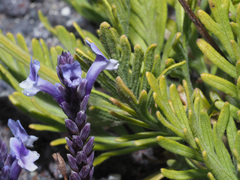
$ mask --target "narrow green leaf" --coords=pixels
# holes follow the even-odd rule
[[[130,81],[129,83],[130,78],[129,69],[129,65],[131,57],[131,47],[129,42],[126,36],[124,35],[122,36],[121,36],[120,40],[121,50],[122,48],[121,56],[121,60],[119,64],[118,71],[119,76],[120,76],[128,87],[130,86]]]
[[[200,140],[200,142],[202,137],[202,144],[205,149],[206,147],[207,152],[209,152],[213,153],[214,149],[214,143],[212,138],[213,136],[213,134],[211,126],[210,118],[207,113],[208,112],[202,111],[201,110],[200,115],[199,123],[201,131],[200,134],[201,132]]]
[[[26,43],[22,34],[18,33],[16,37],[17,37],[17,42],[20,47],[27,52],[28,52],[28,48]]]
[[[175,153],[188,158],[194,159],[198,161],[203,161],[203,160],[200,154],[195,150],[177,142],[172,140],[170,140],[164,137],[160,136],[158,136],[157,139],[159,145],[169,151],[173,153]]]
[[[134,94],[138,97],[139,89],[138,90],[140,83],[139,85],[141,70],[142,63],[144,60],[144,52],[140,45],[136,44],[138,45],[135,45],[134,50],[134,56],[132,65],[132,69],[131,84],[131,88]]]
[[[230,172],[222,166],[221,162],[219,162],[219,158],[210,154],[205,151],[203,151],[202,154],[202,156],[206,165],[211,171],[211,172],[214,176],[215,177],[217,178],[215,179],[222,179],[237,180],[236,176]]]
[[[0,75],[2,79],[10,85],[16,90],[20,92],[23,90],[19,87],[19,83],[13,76],[4,66],[0,64]]]
[[[66,139],[64,138],[60,138],[55,140],[54,140],[50,142],[50,145],[53,146],[62,145],[66,144]]]
[[[115,59],[120,59],[119,44],[120,44],[119,40],[119,36],[114,28],[110,28],[112,27],[106,22],[103,22],[100,26],[99,33],[99,37],[108,56],[109,57]]]
[[[185,137],[183,133],[179,128],[174,126],[162,116],[162,115],[158,110],[157,115],[157,116],[159,120],[162,124],[173,132],[180,137],[183,138]]]
[[[119,137],[114,140],[117,142],[125,142],[135,140],[147,138],[154,137],[162,135],[163,136],[167,135],[167,134],[160,132],[142,132],[135,134],[131,135],[127,135]]]
[[[236,136],[235,144],[235,148],[239,156],[240,154],[240,130],[238,130]]]
[[[215,148],[215,150],[221,164],[228,173],[230,175],[233,177],[235,176],[235,170],[231,160],[231,158],[223,142],[219,133],[218,132],[217,125],[218,124],[214,123],[213,128],[213,136]]]
[[[131,117],[115,112],[111,111],[109,113],[114,116],[126,122],[142,127],[149,128],[151,127],[147,124],[141,121]]]
[[[237,74],[234,66],[230,63],[215,50],[212,46],[202,39],[198,39],[197,42],[197,44],[201,51],[206,55],[208,59],[212,62],[219,68],[231,76],[231,77],[236,78],[237,78]]]
[[[152,70],[154,59],[154,51],[157,46],[156,44],[151,44],[153,45],[149,46],[145,54],[144,62],[143,71],[141,79],[141,83],[140,86],[139,91],[145,90],[148,91],[149,87],[148,82],[147,84],[146,72],[151,72]]]
[[[238,98],[238,95],[236,86],[232,83],[224,79],[217,76],[210,74],[205,73],[201,74],[201,76],[202,80],[208,84],[209,85],[229,95],[235,98]]]
[[[57,127],[45,125],[39,124],[31,124],[30,123],[29,128],[39,131],[48,131],[57,132],[61,132],[62,130],[57,128]]]
[[[128,154],[132,152],[140,150],[146,148],[144,147],[132,147],[128,148],[120,150],[112,151],[104,153],[94,159],[93,165],[96,166],[100,164],[104,161],[113,156],[117,156],[125,154]]]
[[[233,118],[234,116],[234,119],[238,120],[238,113],[239,109],[236,107],[230,104],[230,113]],[[215,104],[216,107],[221,110],[223,107],[225,103],[224,101],[216,101]]]
[[[230,107],[228,102],[226,102],[223,107],[220,113],[216,126],[219,137],[222,137],[223,136],[225,131],[227,127],[228,122],[229,124],[230,112]]]
[[[42,49],[38,40],[34,38],[33,40],[32,38],[32,43],[33,55],[37,60],[45,64],[46,64],[43,51],[42,50]]]
[[[137,104],[137,100],[136,98],[130,89],[128,89],[128,88],[124,83],[120,77],[117,77],[116,80],[117,89],[119,93],[121,96],[122,97],[124,98],[125,102],[129,102],[132,103]]]
[[[170,179],[177,179],[182,180],[180,179],[184,180],[198,178],[205,178],[207,177],[207,173],[210,171],[206,169],[194,169],[183,171],[170,170],[163,168],[162,167],[161,171],[164,176]]]
[[[226,129],[227,133],[228,143],[231,151],[233,155],[233,151],[235,147],[235,143],[237,132],[237,128],[234,121],[232,117],[230,115],[230,117],[227,127],[227,131]]]

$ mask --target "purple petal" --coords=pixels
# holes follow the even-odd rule
[[[33,147],[33,143],[38,139],[36,136],[29,136],[25,130],[22,126],[19,120],[15,121],[11,119],[9,119],[8,122],[8,126],[15,137],[21,140],[25,146],[29,147]]]
[[[73,171],[72,171],[70,175],[70,180],[81,180],[80,175],[77,174],[79,173],[77,173]]]
[[[88,138],[90,134],[90,129],[91,131],[90,126],[91,128],[90,123],[87,123],[83,128],[81,131],[80,136],[83,141],[84,141]]]
[[[30,171],[33,171],[37,169],[37,167],[34,163],[39,157],[40,156],[36,151],[32,151],[28,150],[20,140],[16,138],[10,138],[10,142],[11,154],[15,155],[17,160],[18,160],[17,162],[20,167],[26,169]]]
[[[40,68],[40,63],[36,60],[32,61],[31,59],[30,66],[30,74],[27,79],[19,84],[21,88],[25,89],[23,91],[23,93],[27,96],[33,96],[37,94],[40,91],[44,92],[48,94],[54,98],[58,103],[61,103],[62,101],[62,97],[56,86],[55,86],[49,82],[39,77],[38,72]]]
[[[8,166],[3,166],[3,167],[0,172],[0,176],[1,174],[0,178],[2,179],[6,179],[6,180],[10,179],[10,167]]]
[[[86,94],[90,94],[92,88],[94,83],[96,80],[100,72],[104,70],[115,70],[117,69],[119,64],[117,60],[112,59],[108,60],[101,52],[94,43],[90,43],[87,39],[86,42],[91,48],[94,53],[96,53],[96,58],[95,60],[89,69],[87,73],[86,80],[87,78],[88,82],[86,90]]]
[[[64,138],[66,139],[68,147],[68,151],[69,150],[71,154],[75,155],[75,151],[73,147],[73,143],[68,137]]]
[[[18,164],[18,160],[16,159],[12,164],[10,170],[10,179],[13,180],[17,180],[22,169],[20,165]]]
[[[71,120],[69,119],[65,119],[65,125],[67,129],[69,132],[69,134],[75,135],[78,134],[79,129],[78,128],[76,124]]]
[[[86,166],[83,166],[79,174],[81,175],[79,176],[83,179],[85,179],[88,175],[91,169],[92,168],[88,165],[84,165]]]
[[[67,63],[67,64],[71,64],[75,61],[74,60],[70,52],[64,52],[64,50],[60,56],[58,56],[58,65],[63,65]]]
[[[90,97],[89,93],[88,95],[85,95],[80,105],[81,112],[82,111],[86,111],[89,98],[90,98]]]
[[[67,63],[63,65],[60,65],[58,66],[59,76],[64,79],[61,81],[65,82],[63,83],[69,87],[75,87],[79,85],[81,81],[82,78],[81,77],[82,73],[80,63],[77,61],[75,61],[71,64],[69,64]]]
[[[94,137],[90,137],[87,143],[84,145],[83,150],[86,154],[88,156],[91,152],[93,149]]]
[[[8,154],[7,151],[7,147],[6,143],[2,142],[0,142],[0,162],[6,161],[4,160],[6,159]]]
[[[79,128],[79,129],[83,129],[80,127],[84,125],[85,124],[86,124],[87,115],[86,115],[85,111],[82,111],[82,110],[78,112],[76,117],[75,122]]]
[[[77,151],[76,161],[77,159],[77,164],[80,165],[81,165],[82,162],[86,164],[87,162],[87,156],[84,151],[79,151],[78,153]]]
[[[94,152],[93,150],[91,154],[87,159],[87,164],[91,166],[93,164],[94,158]]]
[[[83,142],[80,136],[76,135],[73,135],[72,138],[73,144],[76,150],[81,149],[82,149],[83,145]]]
[[[78,168],[76,159],[70,154],[67,154],[67,156],[70,168],[74,171],[78,172],[79,169]]]

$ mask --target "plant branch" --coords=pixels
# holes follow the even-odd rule
[[[187,2],[184,0],[178,0],[179,2],[182,6],[185,11],[190,19],[193,23],[198,31],[205,40],[215,49],[224,57],[225,57],[225,56],[221,50],[209,34],[206,29],[194,13],[191,9]]]

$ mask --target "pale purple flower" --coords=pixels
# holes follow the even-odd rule
[[[86,90],[86,94],[88,94],[90,93],[94,83],[98,76],[101,71],[106,70],[115,70],[118,68],[119,64],[117,60],[113,59],[108,60],[103,54],[97,47],[94,43],[90,43],[87,39],[86,42],[88,45],[96,55],[96,59],[95,60],[89,69],[87,73],[87,74],[86,78],[88,82]]]
[[[11,119],[9,119],[8,122],[8,126],[13,134],[15,138],[17,138],[21,140],[23,144],[27,147],[33,147],[33,143],[38,139],[36,136],[30,135],[30,137],[22,126],[19,120],[15,121]]]
[[[0,140],[0,179],[7,180],[17,180],[22,169],[22,168],[26,169],[30,171],[33,171],[37,169],[37,166],[33,163],[39,158],[39,154],[35,151],[31,151],[24,146],[27,145],[32,146],[33,142],[38,139],[37,138],[37,137],[28,135],[25,130],[22,126],[20,122],[21,121],[16,121],[16,122],[11,119],[9,119],[8,124],[12,132],[15,137],[10,138],[10,147],[11,151],[9,154],[7,151],[7,147],[5,143]]]
[[[25,169],[29,171],[33,171],[37,169],[37,167],[34,163],[39,157],[40,155],[35,151],[28,150],[25,146],[22,141],[17,138],[12,137],[10,140],[11,155],[12,153],[16,158],[17,162],[20,167]]]
[[[71,56],[70,52],[62,52],[61,56],[58,56],[58,60],[57,73],[60,80],[65,86],[74,88],[80,84],[82,79],[82,74],[81,67],[78,61],[74,61],[73,57]]]
[[[39,77],[38,72],[40,68],[40,62],[39,62],[36,60],[32,61],[31,59],[30,66],[30,73],[27,79],[19,84],[21,88],[25,89],[23,91],[23,93],[27,96],[33,96],[37,94],[40,91],[44,92],[50,95],[58,102],[60,102],[62,98],[61,95],[56,86],[55,86],[49,82]]]

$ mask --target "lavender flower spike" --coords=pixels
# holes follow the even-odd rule
[[[119,64],[117,60],[113,59],[108,60],[97,47],[94,43],[90,43],[87,39],[86,42],[88,45],[96,55],[96,59],[95,60],[89,69],[87,73],[86,80],[87,78],[88,82],[86,90],[86,94],[88,94],[90,93],[94,83],[96,80],[100,72],[104,70],[115,70],[118,68]]]
[[[55,86],[40,78],[37,74],[40,67],[38,60],[30,63],[30,74],[26,81],[22,82],[20,85],[24,90],[24,94],[29,96],[34,95],[39,91],[43,91],[49,94],[57,101],[64,112],[68,117],[65,121],[65,126],[70,136],[66,138],[69,151],[67,158],[72,171],[69,177],[72,180],[91,180],[93,175],[94,169],[93,162],[94,156],[94,152],[93,148],[94,144],[94,137],[90,137],[90,123],[87,123],[87,119],[86,110],[91,90],[100,72],[104,70],[116,70],[118,67],[118,61],[113,59],[107,59],[101,52],[94,43],[90,43],[87,39],[86,42],[96,54],[96,58],[88,71],[85,79],[81,78],[82,72],[79,62],[75,61],[69,52],[64,52],[58,57],[57,74],[62,84],[56,84]]]
[[[40,63],[36,60],[32,61],[31,59],[30,66],[30,74],[27,79],[19,84],[21,88],[25,89],[23,91],[23,93],[27,96],[32,96],[36,95],[39,91],[42,91],[50,95],[57,101],[61,101],[61,95],[56,86],[55,86],[49,82],[39,77],[38,72],[40,68]]]

